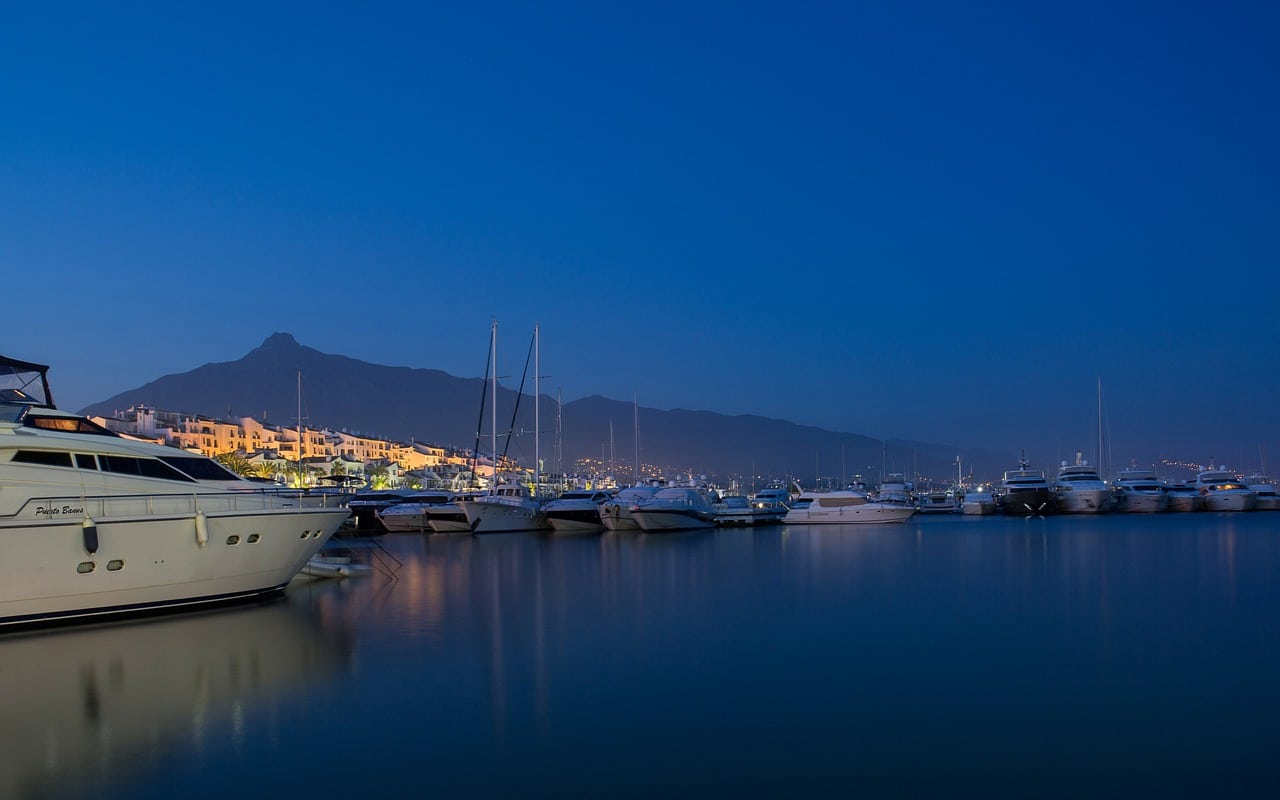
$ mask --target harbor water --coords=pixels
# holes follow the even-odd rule
[[[437,536],[400,533],[343,542],[376,568],[371,576],[294,582],[278,603],[199,614],[0,637],[0,798],[549,797],[902,797],[1257,796],[1280,782],[1280,512],[1036,518],[918,517],[902,525],[734,528],[675,534]]]

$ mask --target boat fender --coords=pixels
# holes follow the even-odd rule
[[[207,520],[203,512],[197,511],[195,517],[195,535],[197,545],[201,548],[205,547],[208,541],[208,535]]]
[[[96,524],[91,517],[86,516],[82,523],[82,532],[84,547],[88,554],[92,556],[99,550],[99,539]]]

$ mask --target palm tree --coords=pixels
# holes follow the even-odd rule
[[[228,451],[214,456],[214,459],[223,466],[240,476],[245,477],[254,474],[256,470],[255,466],[250,462],[241,451]]]

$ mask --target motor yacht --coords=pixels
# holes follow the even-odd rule
[[[962,504],[962,495],[953,490],[943,489],[936,489],[916,495],[916,505],[919,513],[928,515],[960,513]]]
[[[624,488],[611,498],[600,505],[599,509],[601,524],[609,531],[641,531],[640,524],[632,517],[632,509],[652,497],[663,487],[663,483],[647,483]]]
[[[0,628],[190,608],[258,598],[280,592],[351,514],[347,508],[308,507],[238,476],[205,456],[117,435],[82,416],[61,411],[53,404],[45,365],[0,357],[0,562]]]
[[[1020,459],[1018,468],[1003,472],[1001,490],[997,500],[1002,513],[1009,515],[1045,515],[1053,512],[1052,491],[1043,471],[1038,469],[1032,469],[1024,454]]]
[[[916,507],[912,492],[912,485],[907,481],[904,473],[888,473],[877,490],[875,499],[877,503],[885,504]]]
[[[387,530],[393,532],[430,532],[430,511],[434,508],[452,503],[458,499],[459,495],[443,490],[417,492],[405,497],[403,501],[376,511],[378,519]]]
[[[1202,497],[1205,511],[1248,511],[1253,509],[1256,503],[1256,495],[1232,472],[1223,467],[1210,465],[1208,469],[1198,473],[1195,485]]]
[[[1204,506],[1204,499],[1195,486],[1185,481],[1178,481],[1174,482],[1166,482],[1164,486],[1167,502],[1167,511],[1172,512],[1189,512],[1202,510]]]
[[[1263,474],[1253,474],[1244,479],[1245,486],[1256,495],[1254,510],[1280,510],[1280,497],[1277,493],[1277,486],[1274,480]]]
[[[1062,461],[1053,488],[1059,510],[1067,514],[1098,514],[1108,512],[1111,507],[1111,490],[1099,475],[1097,469],[1084,460],[1081,453],[1077,452],[1074,464]]]
[[[457,501],[465,516],[471,531],[475,534],[526,531],[549,530],[550,526],[539,502],[531,496],[525,488],[517,483],[507,483],[497,487],[489,494]]]
[[[1121,513],[1158,513],[1166,511],[1169,505],[1169,498],[1164,485],[1159,480],[1153,470],[1135,467],[1131,467],[1120,471],[1115,482],[1115,510]]]
[[[900,523],[912,517],[917,511],[916,506],[895,502],[873,502],[864,491],[852,488],[843,490],[802,492],[783,519],[784,524],[875,524]]]
[[[987,486],[977,486],[965,491],[961,504],[961,513],[965,515],[987,515],[994,514],[998,509],[996,497]]]
[[[542,510],[553,530],[558,533],[595,533],[603,530],[600,514],[600,505],[611,498],[610,492],[600,490],[571,490],[563,493],[557,498],[544,504]]]
[[[678,486],[664,488],[631,508],[631,516],[643,532],[661,532],[712,527],[716,524],[713,503],[715,499],[707,489],[699,486]]]

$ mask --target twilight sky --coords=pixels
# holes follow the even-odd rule
[[[570,400],[595,393],[652,406],[753,413],[851,432],[1026,453],[1043,466],[1094,446],[1099,378],[1116,463],[1170,457],[1248,467],[1280,460],[1280,182],[1280,5],[1263,3],[1072,3],[378,3],[58,4],[10,4],[0,11],[0,263],[7,289],[2,354],[51,364],[55,399],[72,410],[167,374],[239,358],[277,330],[317,349],[379,363],[483,375],[491,318],[499,321],[499,373],[519,377],[535,320],[542,325],[543,390]]]

